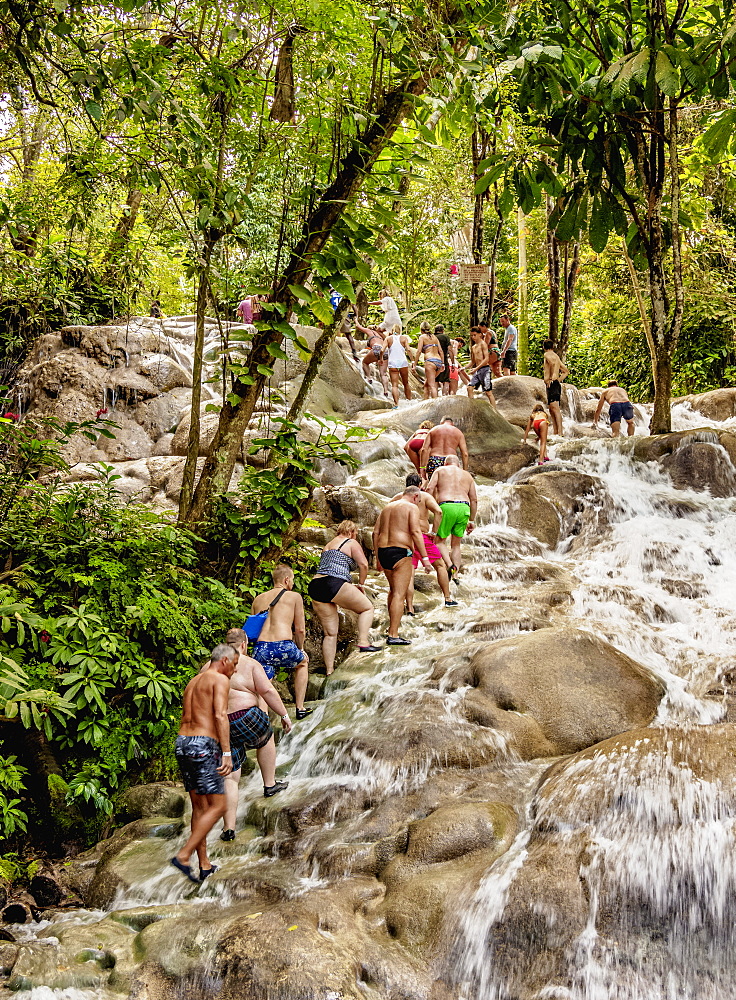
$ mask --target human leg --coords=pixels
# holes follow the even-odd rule
[[[389,608],[389,629],[388,634],[390,638],[397,638],[404,608],[407,591],[413,572],[411,560],[408,556],[399,561],[392,570],[384,570],[389,586],[388,604]]]
[[[308,661],[305,657],[294,669],[293,677],[294,693],[294,700],[297,711],[303,711],[308,684],[309,673],[308,670]]]
[[[627,421],[627,432],[628,436],[633,436],[635,432],[635,424],[633,419]]]
[[[546,458],[546,451],[548,432],[548,425],[546,421],[540,423],[539,434],[540,447],[539,450],[539,458],[540,462],[544,462]]]
[[[226,807],[226,799],[225,794],[214,794],[202,795],[190,790],[190,796],[192,803],[191,835],[176,857],[182,864],[188,865],[192,854],[197,851],[201,869],[211,867],[207,854],[206,845],[206,838],[208,834],[220,818],[224,815]]]
[[[276,758],[275,739],[273,734],[267,743],[262,747],[256,750],[256,758],[265,788],[275,785],[275,764]]]
[[[485,392],[485,394],[491,404],[495,407],[496,403],[494,395],[492,391],[493,390],[490,390]]]
[[[467,389],[467,394],[470,399],[474,398],[474,387],[470,384],[468,384]]]
[[[437,398],[438,394],[436,380],[437,367],[429,360],[424,363],[425,377],[425,387],[429,394],[429,398]]]
[[[334,603],[339,607],[352,611],[358,615],[358,639],[357,643],[359,647],[365,647],[369,645],[369,630],[373,622],[374,608],[369,598],[356,586],[351,583],[345,583],[335,596]]]
[[[438,582],[445,601],[449,601],[451,598],[449,586],[449,578],[444,559],[435,560],[432,564],[435,570]]]
[[[234,831],[235,829],[238,798],[239,781],[243,769],[238,768],[225,777],[225,789],[226,807],[223,824],[224,831]]]
[[[461,541],[461,537],[453,535],[451,539],[451,552],[452,562],[458,571],[462,568]]]
[[[337,640],[339,624],[339,616],[335,604],[312,601],[313,607],[319,619],[323,632],[322,653],[328,677],[333,672],[336,654]]]
[[[391,392],[393,400],[395,406],[398,406],[399,396],[399,390],[398,386],[399,382],[399,373],[397,369],[389,368],[389,374],[391,386]]]
[[[551,402],[549,405],[550,415],[552,420],[553,432],[558,435],[562,435],[562,417],[560,407],[558,402]]]
[[[612,438],[617,438],[620,433],[620,420],[611,423]]]
[[[419,453],[417,452],[409,446],[409,442],[404,446],[404,451],[414,466],[418,474],[420,471],[420,466]]]
[[[388,398],[390,394],[389,390],[388,371],[388,366],[386,361],[380,360],[377,364],[380,379],[383,387],[384,393]]]
[[[408,367],[405,367],[399,370],[399,374],[403,385],[405,397],[408,401],[412,399],[412,391],[409,384],[409,371]]]

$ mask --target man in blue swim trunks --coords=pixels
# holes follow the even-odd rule
[[[608,384],[607,388],[601,393],[593,421],[593,427],[596,427],[604,404],[609,403],[609,418],[613,438],[618,437],[620,432],[620,423],[623,418],[627,423],[627,430],[628,436],[633,436],[635,431],[634,416],[634,410],[627,393],[616,381],[612,380]]]
[[[272,574],[274,585],[272,589],[257,596],[252,604],[252,614],[258,614],[270,608],[268,616],[251,654],[263,667],[268,678],[272,679],[280,668],[294,671],[294,698],[297,720],[303,719],[313,710],[305,708],[304,704],[308,682],[308,669],[309,657],[303,648],[305,637],[305,616],[302,596],[293,591],[294,577],[292,568],[282,564],[275,567]]]

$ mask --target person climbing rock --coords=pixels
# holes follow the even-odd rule
[[[220,644],[211,653],[209,666],[190,681],[184,691],[182,719],[175,747],[175,754],[192,807],[190,836],[179,852],[169,862],[193,882],[201,882],[216,870],[209,860],[206,841],[208,833],[225,813],[226,805],[224,779],[232,770],[232,758],[227,710],[230,679],[236,670],[238,655],[230,645]],[[199,878],[192,874],[190,860],[196,850],[199,864]]]
[[[560,405],[562,387],[561,383],[569,373],[568,369],[553,349],[553,341],[547,338],[544,342],[544,381],[547,388],[547,398],[553,430],[555,434],[562,435],[563,426]]]
[[[337,527],[335,536],[323,550],[317,572],[308,586],[308,593],[323,630],[322,650],[327,676],[334,672],[339,625],[338,607],[349,610],[358,615],[358,648],[360,652],[377,652],[381,647],[370,644],[369,631],[373,620],[374,606],[363,590],[368,571],[368,562],[358,539],[358,527],[352,520],[344,520]],[[353,585],[351,575],[357,568],[359,572],[359,584]]]
[[[505,332],[504,342],[501,350],[502,360],[503,375],[507,376],[516,373],[518,354],[518,333],[516,327],[511,324],[510,318],[506,315],[502,315],[499,321]]]
[[[433,422],[429,420],[425,420],[419,426],[404,446],[404,451],[416,469],[418,474],[420,471],[420,454],[426,437],[429,431],[434,426]]]
[[[442,467],[436,468],[426,490],[435,497],[443,513],[442,521],[437,531],[438,547],[443,556],[450,558],[452,575],[462,569],[461,541],[466,531],[470,532],[474,529],[477,501],[475,482],[470,472],[462,469],[459,459],[454,456],[449,456]],[[448,549],[447,540],[452,535],[451,549]]]
[[[380,324],[380,329],[385,332],[392,329],[395,324],[402,328],[402,322],[397,305],[393,297],[389,293],[387,289],[383,288],[379,293],[380,299],[368,303],[374,306],[379,305],[384,313],[384,318],[382,324]]]
[[[544,407],[541,403],[537,403],[533,408],[526,425],[523,443],[526,444],[530,431],[533,429],[539,441],[539,457],[538,464],[542,465],[549,460],[546,454],[546,449],[549,426],[549,421]]]
[[[596,428],[604,403],[609,403],[609,419],[613,438],[618,437],[620,432],[620,423],[623,418],[627,423],[627,436],[633,436],[635,432],[634,415],[633,405],[630,401],[627,392],[614,380],[608,382],[608,386],[600,395],[592,426]]]
[[[364,327],[356,321],[355,326],[357,331],[363,334],[366,339],[367,351],[362,361],[363,374],[367,382],[372,383],[370,365],[376,364],[385,395],[389,396],[387,377],[387,362],[383,359],[385,338],[383,333],[377,328]]]
[[[231,678],[228,700],[228,716],[233,769],[225,778],[226,810],[224,816],[223,831],[219,839],[227,842],[235,839],[235,829],[239,782],[246,751],[254,749],[262,778],[265,798],[271,797],[288,788],[288,782],[276,780],[275,771],[276,751],[274,733],[264,707],[270,708],[280,717],[283,731],[287,733],[291,731],[292,723],[282,700],[262,666],[247,654],[248,638],[243,629],[233,628],[226,635],[226,643],[234,649],[238,655],[236,671]]]
[[[469,461],[466,438],[463,432],[455,426],[451,416],[443,416],[439,425],[433,427],[425,438],[420,455],[420,473],[424,474],[426,480],[430,479],[435,469],[443,465],[447,456],[460,454],[463,468],[467,470]]]
[[[399,629],[410,583],[413,575],[412,556],[414,550],[418,551],[426,572],[430,574],[432,570],[421,529],[418,507],[421,491],[415,487],[409,487],[402,492],[401,499],[389,502],[378,517],[373,532],[373,546],[377,568],[383,571],[389,584],[388,602],[389,616],[389,627],[387,641],[388,646],[411,645],[410,641],[399,635]]]
[[[424,387],[424,398],[437,398],[438,392],[437,377],[445,368],[444,356],[442,346],[436,334],[432,333],[429,323],[425,321],[421,325],[414,361],[412,365],[412,371],[416,373],[417,364],[421,361],[423,365],[425,378]]]
[[[272,571],[274,587],[268,591],[256,596],[252,605],[252,614],[260,614],[268,610],[268,616],[253,647],[253,658],[261,664],[270,681],[281,668],[295,671],[293,676],[295,709],[297,721],[305,718],[312,710],[305,708],[304,701],[307,689],[309,656],[303,649],[306,632],[303,600],[300,594],[294,592],[294,575],[291,567],[281,564]]]
[[[422,480],[420,474],[412,473],[406,477],[405,487],[416,487],[420,489],[420,498],[417,504],[420,520],[420,526],[429,560],[435,570],[440,588],[447,607],[456,607],[458,602],[451,600],[448,571],[450,564],[449,556],[444,557],[435,542],[436,530],[442,517],[442,510],[429,492],[421,490]],[[416,613],[414,607],[413,575],[407,592],[406,605],[406,613],[412,616]],[[412,557],[412,564],[415,571],[418,567],[421,555],[415,550]],[[393,496],[392,501],[400,500],[404,493]],[[430,529],[430,515],[433,523]]]
[[[436,383],[438,387],[438,393],[442,395],[448,395],[450,392],[449,373],[450,367],[450,358],[449,353],[451,342],[449,337],[445,332],[444,324],[437,324],[434,329],[434,334],[439,342],[442,352],[444,367],[436,376]]]
[[[412,400],[412,392],[408,381],[409,360],[407,355],[412,355],[413,360],[413,353],[408,336],[401,334],[401,326],[395,325],[386,340],[383,360],[387,362],[394,407],[398,407],[399,397],[399,378],[403,385],[406,400]]]
[[[492,391],[493,387],[491,374],[489,350],[479,327],[475,326],[471,330],[471,356],[472,366],[470,370],[471,377],[467,386],[468,397],[472,399],[476,388],[485,393],[490,403],[495,406],[495,398]]]

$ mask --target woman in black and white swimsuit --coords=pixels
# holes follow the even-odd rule
[[[355,329],[366,337],[367,351],[362,361],[363,374],[367,381],[371,383],[370,365],[376,363],[385,395],[388,395],[387,362],[384,358],[385,335],[379,330],[362,326],[356,320]]]
[[[336,535],[323,550],[317,572],[307,588],[324,633],[322,648],[327,676],[333,673],[335,661],[339,624],[338,607],[350,610],[358,614],[358,649],[362,652],[374,652],[382,648],[371,645],[369,635],[374,613],[373,605],[364,592],[363,587],[368,571],[368,561],[358,540],[358,529],[354,522],[345,520],[338,525]],[[351,581],[351,572],[359,570],[359,583],[355,586]]]
[[[425,377],[425,398],[437,398],[438,394],[436,378],[439,373],[444,370],[444,357],[442,347],[436,335],[431,332],[431,328],[427,322],[422,322],[420,329],[420,335],[417,345],[415,358],[411,371],[416,371],[417,361],[423,357]]]

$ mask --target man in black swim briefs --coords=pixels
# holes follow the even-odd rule
[[[181,725],[175,748],[176,757],[192,804],[191,835],[183,847],[171,860],[171,865],[194,882],[201,882],[217,869],[208,859],[206,839],[209,832],[226,811],[224,778],[232,769],[228,714],[228,698],[231,678],[237,668],[238,654],[230,645],[220,644],[211,653],[209,667],[198,674],[187,686],[184,693]],[[196,851],[199,863],[199,878],[191,873],[190,857]]]
[[[417,487],[408,487],[400,498],[387,504],[377,519],[373,532],[373,547],[377,566],[384,572],[389,584],[388,604],[390,621],[387,642],[387,646],[409,645],[410,641],[399,636],[399,628],[413,571],[412,555],[414,551],[418,551],[426,572],[432,572],[423,537],[417,504],[422,493]]]

